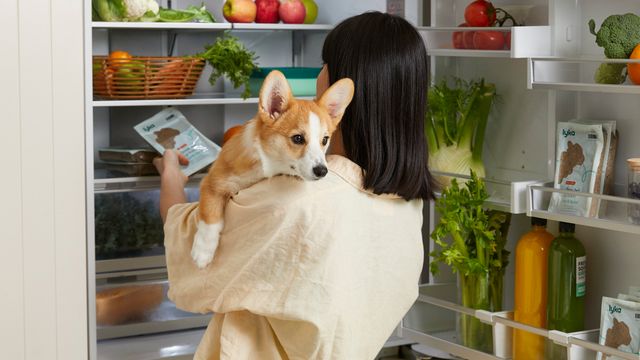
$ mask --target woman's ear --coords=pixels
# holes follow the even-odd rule
[[[292,96],[290,87],[284,75],[279,71],[275,70],[270,72],[264,81],[259,96],[259,111],[272,120],[276,120],[286,111],[292,100]]]
[[[348,78],[343,78],[335,83],[326,90],[318,102],[320,106],[326,109],[332,119],[334,126],[337,126],[341,119],[347,106],[349,105],[353,97],[354,91],[354,85],[352,80]]]

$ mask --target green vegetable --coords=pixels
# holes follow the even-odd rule
[[[621,84],[625,82],[627,74],[626,70],[627,68],[626,64],[622,63],[602,63],[598,68],[594,76],[595,83],[606,84]]]
[[[230,80],[235,89],[244,86],[244,90],[241,95],[244,100],[250,96],[249,81],[250,75],[257,66],[255,53],[248,50],[243,45],[237,38],[225,33],[222,37],[218,38],[214,44],[205,46],[205,51],[194,56],[203,58],[213,67],[213,71],[209,79],[210,84],[213,86],[220,77],[225,76]]]
[[[433,259],[430,265],[431,272],[436,275],[439,271],[439,264],[444,263],[450,266],[454,271],[466,276],[474,274],[488,274],[495,272],[503,271],[507,264],[504,247],[506,243],[506,231],[503,226],[507,221],[507,215],[500,212],[490,211],[483,208],[485,202],[489,197],[483,180],[479,179],[476,173],[472,171],[470,180],[461,187],[455,178],[451,180],[451,185],[443,190],[442,195],[436,202],[436,210],[441,216],[440,221],[430,236],[441,249],[430,252]],[[446,240],[449,235],[452,240],[449,244]]]
[[[157,14],[159,10],[158,3],[154,0],[92,0],[92,6],[98,16],[103,21],[115,22],[124,21],[137,21],[144,16],[149,16],[149,14]]]
[[[141,21],[152,22],[156,21],[163,22],[190,22],[211,23],[215,22],[215,20],[211,13],[207,11],[204,3],[200,6],[190,6],[183,10],[160,8],[158,14],[151,14],[142,18]]]
[[[606,58],[625,59],[629,58],[636,45],[640,43],[640,17],[632,13],[628,13],[623,15],[612,15],[606,18],[597,32],[595,30],[595,22],[592,18],[588,23],[589,28],[591,33],[596,36],[596,42],[599,46],[604,48]]]
[[[444,172],[467,175],[474,171],[480,177],[485,177],[485,172],[482,155],[485,131],[489,114],[496,95],[495,85],[483,82],[485,80],[467,82],[457,78],[454,87],[449,87],[446,80],[431,87],[428,92],[428,101],[429,107],[425,125],[425,130],[429,147],[429,159],[432,169]]]

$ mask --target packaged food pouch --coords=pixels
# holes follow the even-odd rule
[[[602,153],[604,146],[604,136],[602,124],[592,125],[569,122],[559,122],[558,127],[558,134],[556,164],[556,171],[554,183],[554,188],[565,190],[594,194],[597,182],[600,178],[597,173],[602,159]],[[583,196],[575,196],[553,192],[548,211],[579,216],[590,216],[592,198]]]
[[[618,296],[618,299],[623,300],[629,301],[638,302],[640,303],[640,297],[630,294],[622,294],[621,292]]]
[[[167,108],[148,119],[135,126],[134,129],[153,147],[162,155],[166,149],[176,149],[189,159],[189,166],[182,166],[182,171],[188,176],[202,169],[212,163],[217,157],[221,149],[218,145],[214,143],[207,138],[188,122],[186,118],[181,112],[174,108]]]
[[[600,338],[599,343],[622,351],[638,355],[640,347],[640,303],[607,297],[603,297],[602,302],[601,317]],[[609,356],[599,353],[598,360],[608,359],[613,360],[621,359],[619,357]]]
[[[629,293],[630,295],[640,297],[640,286],[630,286],[629,289]]]

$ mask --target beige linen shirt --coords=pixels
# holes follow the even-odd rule
[[[169,296],[179,308],[192,312],[215,313],[197,350],[195,359],[350,359],[373,359],[417,297],[419,276],[423,264],[422,230],[422,200],[407,201],[392,195],[375,195],[363,189],[361,168],[342,156],[328,156],[328,175],[320,181],[307,182],[284,176],[270,178],[236,194],[226,207],[224,230],[213,263],[200,271],[190,259],[190,251],[198,220],[197,203],[175,205],[170,210],[165,226],[165,244],[170,287]]]

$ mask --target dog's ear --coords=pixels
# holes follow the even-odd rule
[[[270,72],[264,81],[259,96],[259,111],[263,113],[270,119],[277,120],[287,109],[291,103],[292,96],[290,87],[284,75],[279,71],[275,70]]]
[[[327,110],[333,122],[333,126],[337,126],[343,115],[345,110],[352,100],[354,92],[354,85],[352,80],[348,78],[343,78],[335,83],[325,91],[318,102],[319,105]]]

